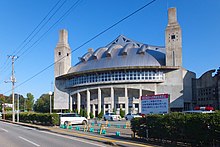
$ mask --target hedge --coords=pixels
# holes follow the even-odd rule
[[[219,143],[220,141],[220,113],[218,110],[218,112],[210,114],[190,114],[176,113],[172,113],[164,115],[149,115],[144,118],[136,118],[131,120],[131,128],[134,133],[135,134],[142,138],[148,138],[160,140],[168,140],[174,142],[180,142],[189,143],[194,146],[199,145],[197,146],[206,145],[210,145],[210,143]]]
[[[57,114],[41,113],[27,112],[23,112],[25,113],[20,113],[19,116],[19,120],[20,122],[36,124],[45,125],[50,126],[59,125],[59,115]],[[5,119],[10,120],[12,120],[12,114],[6,114],[5,117]],[[16,116],[15,118],[17,118]]]

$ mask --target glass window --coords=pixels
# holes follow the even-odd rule
[[[73,78],[68,80],[65,82],[66,86],[66,87],[74,85],[81,84],[97,82],[117,81],[132,80],[162,80],[164,79],[164,75],[163,72],[157,71],[156,72],[150,71],[144,70],[146,71],[140,70],[132,70],[128,71],[110,71],[103,73],[98,73],[86,75],[79,76],[77,77],[73,77]],[[212,93],[212,89],[211,88],[207,88],[205,89],[201,89],[201,94],[208,94]]]

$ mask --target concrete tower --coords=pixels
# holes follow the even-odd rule
[[[176,8],[169,8],[168,13],[168,24],[166,28],[166,32],[165,36],[166,40],[166,66],[178,66],[182,67],[182,32],[179,24],[177,20]]]
[[[55,62],[54,71],[55,77],[57,77],[64,74],[68,74],[67,73],[71,66],[71,50],[68,43],[68,34],[67,30],[63,30],[65,29],[61,30],[60,31],[59,38],[59,42],[58,42],[56,47],[55,50],[54,58]]]
[[[71,67],[71,50],[68,43],[68,34],[67,30],[60,30],[59,36],[59,40],[56,47],[54,51],[54,58],[55,62],[54,69],[54,74],[55,78],[68,73],[68,72]],[[65,82],[63,81],[59,81],[55,80],[54,95],[54,105],[53,109],[71,109],[70,105],[71,99],[68,93],[65,88],[61,88],[61,87],[65,87]]]

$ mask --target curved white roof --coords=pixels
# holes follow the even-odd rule
[[[131,67],[140,66],[165,66],[165,48],[163,47],[149,45],[140,43],[127,38],[121,35],[118,37],[113,41],[105,47],[102,47],[96,50],[95,52],[91,51],[91,50],[81,57],[79,62],[73,67],[70,69],[68,73],[76,72],[80,72],[90,70],[109,68],[126,67],[133,66]]]

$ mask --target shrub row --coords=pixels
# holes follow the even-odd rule
[[[45,125],[53,126],[51,125],[59,125],[59,115],[57,114],[41,113],[27,112],[23,112],[25,113],[20,113],[19,117],[19,121],[21,122],[28,123],[36,124]],[[12,114],[6,114],[5,117],[5,119],[10,120],[12,120]]]
[[[220,112],[216,112],[218,113],[208,114],[190,114],[176,113],[172,113],[164,115],[150,115],[140,119],[136,118],[131,120],[131,127],[132,131],[140,137],[143,138],[148,138],[160,140],[167,140],[176,142],[180,142],[189,143],[193,145],[206,145],[215,142],[219,142],[220,140]]]

